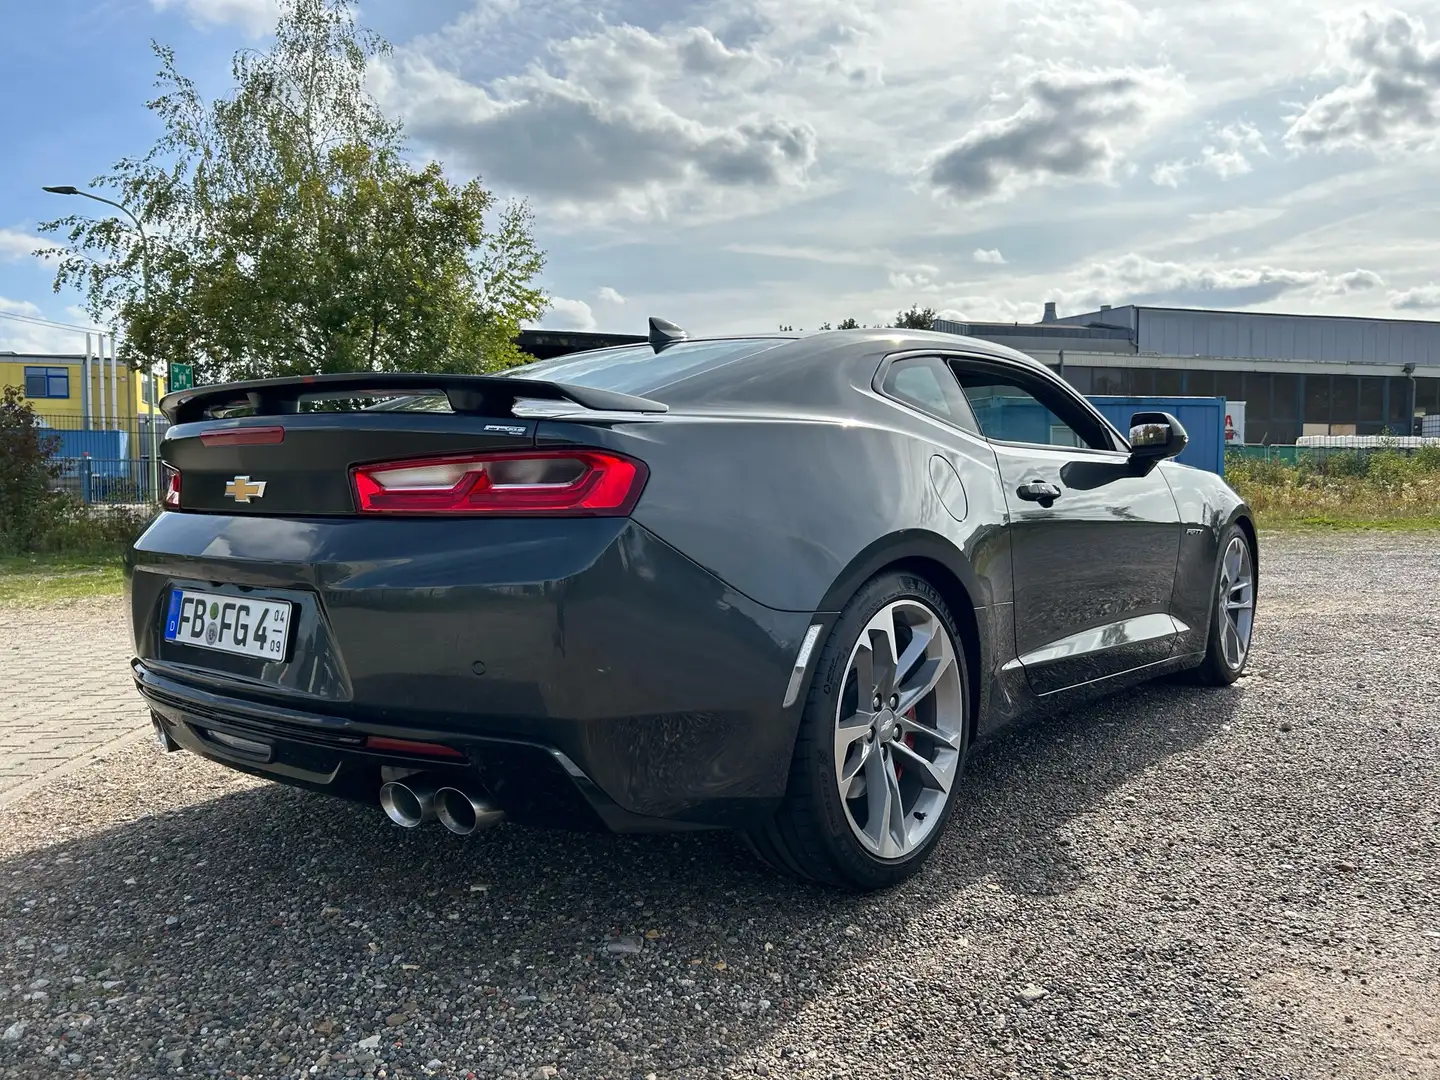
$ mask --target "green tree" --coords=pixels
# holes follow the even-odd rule
[[[53,458],[60,442],[55,436],[42,434],[38,418],[18,387],[6,384],[0,397],[0,551],[31,551],[44,529],[51,498],[48,484],[60,472]]]
[[[478,179],[457,185],[434,162],[419,168],[406,162],[402,125],[386,116],[363,86],[367,64],[390,47],[354,22],[351,0],[285,0],[269,51],[235,53],[229,95],[208,101],[178,68],[173,50],[157,44],[160,94],[149,104],[164,132],[145,157],[123,159],[93,184],[113,191],[143,222],[150,241],[143,246],[126,221],[79,214],[42,224],[42,230],[64,236],[54,288],[81,288],[93,318],[119,321],[127,360],[194,362],[205,381],[355,370],[478,371],[506,367],[527,359],[512,342],[522,323],[542,315],[548,300],[534,282],[545,261],[533,238],[533,216],[524,201],[501,205]]]
[[[898,328],[925,330],[933,330],[937,314],[933,308],[920,309],[913,304],[908,312],[899,312],[893,325]]]
[[[837,328],[842,330],[855,329],[860,328],[860,324],[853,318],[847,317],[840,322]]]

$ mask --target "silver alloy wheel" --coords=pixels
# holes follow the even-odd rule
[[[1251,551],[1243,537],[1235,536],[1230,540],[1221,562],[1219,595],[1220,643],[1224,662],[1233,672],[1242,666],[1248,653],[1252,634],[1255,596]]]
[[[836,717],[835,756],[837,785],[851,829],[868,852],[883,859],[899,859],[924,843],[939,821],[957,775],[966,719],[965,691],[952,637],[937,613],[919,600],[905,599],[888,604],[865,625],[849,659]]]

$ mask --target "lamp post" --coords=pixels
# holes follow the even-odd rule
[[[114,207],[126,215],[133,223],[141,242],[142,293],[147,308],[150,302],[149,281],[149,250],[148,237],[139,218],[124,204],[70,185],[43,186],[45,192],[70,196],[81,196]],[[151,382],[149,408],[149,427],[152,497],[158,501],[160,497],[159,484],[158,440],[156,428],[156,416],[158,401],[158,378],[152,361],[148,363]]]

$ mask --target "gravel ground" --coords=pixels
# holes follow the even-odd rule
[[[375,812],[245,779],[193,758],[136,748],[58,781],[0,817],[0,1077],[705,1077],[1440,1077],[1440,679],[1435,664],[1440,618],[1420,582],[1440,580],[1436,537],[1372,535],[1270,539],[1262,556],[1261,615],[1251,675],[1229,692],[1157,684],[1020,731],[977,753],[952,830],[923,875],[887,895],[845,899],[775,881],[728,836],[619,839],[501,829],[462,841],[438,829],[403,834]]]

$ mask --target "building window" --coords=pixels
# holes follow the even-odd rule
[[[1270,416],[1275,419],[1299,421],[1298,408],[1299,376],[1290,374],[1274,374],[1273,379],[1273,396],[1271,405]]]
[[[1391,376],[1389,380],[1389,415],[1386,421],[1394,434],[1410,435],[1413,427],[1413,419],[1411,415],[1411,386],[1409,378]]]
[[[1267,418],[1276,414],[1272,412],[1271,376],[1267,373],[1245,373],[1244,378],[1242,399],[1246,401],[1247,425],[1250,417]]]
[[[1078,392],[1084,394],[1091,394],[1093,384],[1093,369],[1071,365],[1064,368],[1060,375]]]
[[[1331,376],[1308,374],[1304,378],[1305,383],[1304,396],[1304,410],[1301,422],[1305,425],[1328,425],[1331,421]]]
[[[1211,397],[1216,395],[1215,384],[1215,373],[1211,371],[1200,371],[1192,370],[1187,373],[1185,391],[1187,396]]]
[[[1416,411],[1429,415],[1440,414],[1440,378],[1421,378],[1416,380]]]
[[[1354,425],[1359,419],[1360,406],[1359,397],[1358,376],[1338,375],[1332,377],[1331,406],[1331,423]]]
[[[1363,377],[1359,377],[1359,419],[1362,424],[1384,424],[1384,379],[1379,377]]]
[[[65,399],[69,397],[69,369],[65,367],[24,367],[25,397],[33,399]]]
[[[1247,416],[1252,407],[1245,395],[1244,376],[1241,372],[1225,371],[1215,372],[1215,382],[1214,391],[1215,395],[1223,397],[1230,401],[1246,401]],[[1265,412],[1268,413],[1268,393],[1266,393]]]
[[[1180,396],[1183,392],[1183,372],[1178,370],[1155,369],[1155,388],[1154,393],[1158,396]]]
[[[1126,370],[1126,382],[1130,394],[1134,396],[1154,396],[1155,374],[1153,369],[1137,368]]]
[[[1093,388],[1092,393],[1096,395],[1125,395],[1125,389],[1121,368],[1093,368]]]

